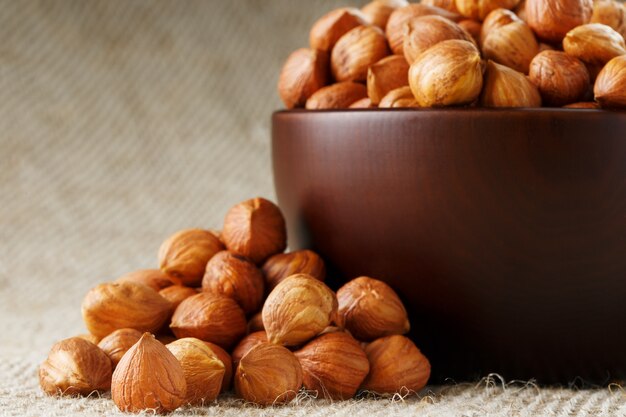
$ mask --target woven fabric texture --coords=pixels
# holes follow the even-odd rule
[[[80,315],[81,297],[94,285],[136,269],[156,266],[156,252],[161,241],[175,230],[190,227],[219,228],[226,208],[239,201],[257,195],[273,198],[269,145],[270,113],[281,106],[274,89],[281,62],[291,50],[307,44],[308,28],[316,16],[342,4],[338,1],[244,0],[129,1],[121,0],[16,1],[0,0],[0,330],[0,415],[25,416],[118,415],[108,396],[73,399],[45,397],[39,390],[36,370],[54,341],[85,332]],[[257,409],[230,398],[204,408],[178,410],[174,415],[268,416],[273,415],[408,415],[505,416],[626,415],[626,395],[620,386],[592,390],[540,389],[530,385],[507,385],[492,377],[481,382],[434,389],[418,397],[327,403],[303,398],[284,408]]]

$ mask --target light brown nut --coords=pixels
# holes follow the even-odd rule
[[[360,277],[350,281],[342,286],[337,292],[338,305],[338,318],[339,324],[344,326],[357,339],[367,341],[391,334],[403,334],[409,331],[410,325],[404,305],[393,289],[384,282],[368,277]]]
[[[372,103],[371,98],[367,97],[356,101],[349,106],[350,109],[357,109],[370,108],[374,108],[378,107],[376,105]]]
[[[539,38],[547,42],[560,43],[568,32],[574,28],[589,22],[591,18],[593,10],[593,0],[526,0],[525,14],[527,22]]]
[[[617,1],[611,0],[594,0],[593,14],[589,22],[594,23],[599,23],[607,25],[619,32],[622,36],[626,38],[626,5]]]
[[[381,394],[390,394],[399,392],[404,389],[414,392],[420,391],[427,383],[430,376],[431,367],[429,361],[420,351],[411,340],[404,336],[394,335],[378,339],[368,344],[364,349],[370,364],[370,371],[361,388]]]
[[[98,347],[103,350],[106,355],[110,358],[112,365],[112,369],[114,370],[122,357],[132,346],[138,342],[142,335],[141,331],[129,328],[125,328],[116,330],[102,339],[98,344]]]
[[[113,374],[111,388],[111,395],[114,402],[121,411],[135,413],[146,410],[158,413],[169,413],[184,404],[187,386],[183,369],[176,357],[160,342],[155,339],[153,335],[145,332],[140,340],[124,354]]]
[[[173,313],[181,302],[187,298],[197,294],[198,292],[196,289],[179,285],[174,285],[163,289],[158,293],[169,302],[171,306],[171,311],[173,315]]]
[[[234,206],[227,212],[222,233],[222,238],[229,250],[244,256],[256,263],[260,263],[270,256],[285,251],[287,239],[285,221],[279,208],[273,203],[263,198],[254,198],[242,202]]]
[[[429,48],[443,41],[451,39],[456,39],[465,40],[474,43],[472,36],[457,24],[448,19],[435,15],[416,18],[409,20],[405,26],[405,35],[403,45],[403,50],[407,63],[412,64],[416,60],[419,55]]]
[[[250,349],[259,344],[268,342],[267,335],[265,331],[258,331],[248,335],[241,340],[233,350],[231,356],[234,367],[237,368],[238,364],[241,359]]]
[[[231,357],[223,348],[211,342],[203,341],[203,343],[209,347],[213,351],[222,362],[224,364],[225,370],[222,383],[221,392],[223,393],[229,391],[232,385],[233,373],[233,365]]]
[[[159,263],[160,267],[166,274],[179,280],[186,286],[196,286],[200,285],[206,264],[216,253],[224,249],[223,245],[219,238],[209,231],[200,229],[186,229],[176,233],[163,242],[159,250]]]
[[[248,351],[240,361],[235,374],[235,391],[238,396],[248,401],[261,405],[269,405],[283,403],[290,401],[296,396],[302,385],[302,369],[295,355],[284,347],[269,343],[261,343]]]
[[[358,83],[349,81],[334,84],[323,88],[319,90],[310,97],[306,104],[306,108],[310,110],[339,109],[349,108],[351,104],[363,98],[367,98],[367,89],[365,85]]]
[[[386,94],[381,100],[379,104],[379,108],[414,108],[419,107],[411,90],[410,86],[405,86],[393,90]]]
[[[329,57],[327,52],[319,50],[305,48],[301,48],[293,52],[287,59],[281,70],[278,83],[278,91],[281,98],[287,109],[299,107],[304,107],[307,99],[315,92],[329,83],[330,77]]]
[[[336,316],[337,310],[337,300],[335,295],[325,284],[309,275],[303,274],[297,274],[286,278],[275,287],[266,299],[262,312],[263,322],[270,342],[290,346],[294,346],[304,343],[317,335],[327,327]]]
[[[527,74],[529,70],[530,63],[535,56],[539,53],[539,46],[531,29],[524,21],[516,21],[491,30],[483,42],[483,54],[485,58],[490,59],[500,64],[505,65],[517,71]]]
[[[564,105],[576,102],[581,100],[589,90],[590,82],[589,74],[587,69],[583,63],[577,59],[559,51],[551,51],[547,50],[538,54],[531,62],[529,75],[531,82],[537,86],[540,92],[544,105],[560,107]]]
[[[222,251],[217,254],[208,262],[202,284],[203,291],[226,296],[234,299],[241,306],[245,313],[252,313],[259,310],[263,304],[264,288],[264,279],[260,269],[249,259],[229,251]]]
[[[512,9],[517,6],[520,0],[456,0],[456,6],[460,14],[470,19],[478,20],[482,21],[494,10],[501,8],[506,9]]]
[[[485,76],[484,86],[481,95],[481,105],[485,107],[541,107],[541,96],[536,86],[530,82],[525,75],[506,66],[495,63],[492,61],[488,61]]]
[[[462,40],[446,40],[433,46],[421,54],[411,66],[409,73],[409,84],[419,107],[439,107],[468,104],[476,100],[481,92],[483,83],[483,66],[479,51],[473,43]]]
[[[359,81],[364,82],[367,77],[367,71],[369,67],[390,53],[385,36],[381,29],[373,26],[358,26],[343,35],[337,42],[331,53],[331,71],[336,81]]]
[[[563,41],[563,46],[564,50],[567,54],[577,58],[587,64],[594,66],[602,67],[609,61],[615,57],[626,54],[626,43],[622,35],[610,27],[606,25],[594,23],[579,26],[568,32]]]
[[[327,274],[324,262],[320,256],[311,250],[300,250],[282,254],[278,254],[271,257],[263,264],[262,269],[267,288],[270,292],[276,285],[289,276],[301,273],[310,275],[323,282]]]
[[[596,101],[604,108],[626,108],[626,55],[616,57],[609,61],[597,77],[594,88],[594,93]]]
[[[182,367],[185,380],[187,387],[184,402],[193,405],[207,403],[215,400],[220,393],[225,372],[225,365],[215,352],[201,340],[194,338],[181,338],[165,346],[176,358],[180,363]]]
[[[247,323],[243,310],[233,299],[220,295],[203,292],[186,299],[180,304],[174,313],[170,327],[177,338],[193,337],[214,343],[225,349],[230,349],[245,334]]]
[[[385,29],[389,17],[394,10],[398,8],[403,7],[409,4],[407,0],[374,0],[362,7],[361,11],[366,18],[369,24],[375,25],[383,30]]]
[[[353,397],[369,372],[369,362],[365,353],[356,340],[348,334],[343,332],[332,332],[317,337],[294,353],[300,362],[303,372],[303,382],[306,390],[317,391],[317,397],[336,400],[345,400]]]
[[[315,22],[311,29],[309,37],[310,47],[316,49],[330,53],[336,43],[345,33],[358,26],[367,24],[367,18],[359,9],[348,7],[334,10],[323,16]]]
[[[127,274],[117,279],[118,282],[127,282],[129,281],[149,286],[157,292],[163,289],[178,283],[177,279],[169,276],[162,271],[157,269],[145,269],[143,270],[138,270]]]
[[[56,343],[52,347],[47,358],[41,365],[39,369],[39,380],[42,390],[49,395],[88,395],[94,391],[107,391],[111,385],[111,362],[108,356],[94,344],[84,339],[77,337],[73,337]]]
[[[455,0],[422,0],[420,3],[425,5],[438,7],[449,11],[458,14],[458,9],[457,9]]]
[[[99,337],[104,337],[118,329],[131,328],[144,332],[156,332],[161,328],[170,315],[171,304],[150,287],[132,282],[113,282],[98,285],[87,293],[82,303],[82,317],[89,332]]]
[[[480,34],[480,45],[482,46],[488,34],[494,30],[514,22],[518,22],[522,21],[515,13],[509,10],[500,8],[495,10],[488,14],[483,22]]]

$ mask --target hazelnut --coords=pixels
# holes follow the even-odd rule
[[[593,0],[526,0],[526,20],[529,25],[537,35],[541,39],[549,42],[560,43],[568,32],[575,27],[588,23],[592,15],[593,9]]]
[[[222,251],[217,254],[208,262],[202,284],[203,291],[205,291],[216,294],[220,294],[233,299],[241,306],[245,313],[252,313],[259,310],[263,304],[264,288],[264,280],[261,272],[252,261],[240,255],[227,251]]]
[[[403,86],[408,86],[408,74],[409,66],[405,58],[399,55],[393,55],[384,58],[376,63],[370,66],[368,70],[367,81],[367,89],[369,97],[374,104],[378,104],[383,97],[390,91]]]
[[[173,313],[181,302],[186,299],[198,293],[196,289],[179,285],[174,285],[163,289],[158,293],[171,304],[171,312]]]
[[[438,15],[449,19],[453,21],[459,21],[463,18],[458,14],[438,7],[417,3],[396,9],[390,16],[386,28],[386,34],[390,47],[394,54],[399,55],[403,55],[404,25],[413,18],[430,15]]]
[[[52,347],[47,358],[41,365],[39,369],[39,379],[42,390],[49,395],[88,395],[94,391],[105,391],[110,388],[111,380],[111,362],[107,355],[93,343],[78,337],[73,337],[56,343]]]
[[[168,301],[151,288],[144,285],[131,282],[113,282],[98,285],[87,293],[82,303],[82,317],[89,332],[99,337],[104,337],[118,329],[131,328],[144,332],[155,332],[161,328],[169,316],[171,307]]]
[[[384,336],[394,334],[403,334],[409,331],[410,326],[407,314],[403,304],[394,290],[382,281],[367,277],[359,277],[348,282],[337,291],[339,322],[356,338],[360,340],[371,340]]]
[[[216,253],[224,249],[222,242],[210,231],[198,229],[187,229],[176,233],[163,242],[159,250],[159,262],[161,270],[167,274],[179,280],[186,286],[199,286],[207,263]]]
[[[370,371],[362,385],[363,389],[382,394],[391,394],[396,393],[403,389],[407,389],[414,392],[420,391],[427,383],[430,376],[430,364],[428,360],[420,351],[411,340],[404,336],[398,335],[393,335],[378,339],[368,344],[364,349],[370,364]]]
[[[102,338],[89,333],[85,333],[87,334],[80,334],[75,337],[77,337],[88,341],[92,343],[97,345],[100,341]]]
[[[579,101],[583,98],[589,89],[590,81],[589,74],[584,64],[579,60],[560,51],[551,51],[547,50],[538,54],[531,62],[529,75],[531,82],[537,86],[540,92],[544,104],[558,107]]]
[[[361,10],[369,23],[384,30],[390,15],[396,8],[403,7],[409,4],[407,0],[374,0],[364,6]]]
[[[181,406],[185,400],[187,386],[183,369],[180,363],[172,353],[150,333],[144,333],[140,340],[124,354],[113,374],[111,388],[111,395],[114,402],[121,411],[137,413],[146,409],[156,413],[164,413],[172,411]]]
[[[496,29],[507,25],[514,22],[521,22],[522,20],[513,12],[509,10],[500,8],[493,11],[487,15],[483,22],[481,30],[480,40],[481,47],[489,33]]]
[[[245,334],[247,324],[244,312],[234,299],[221,295],[202,292],[186,299],[180,304],[174,313],[170,327],[177,338],[192,337],[217,344],[225,349],[229,349]]]
[[[325,284],[309,275],[305,274],[297,274],[286,278],[275,287],[266,299],[262,312],[263,322],[270,342],[290,346],[295,346],[305,342],[317,335],[327,327],[336,316],[337,308],[337,300],[335,295]]]
[[[513,10],[515,14],[516,14],[518,18],[526,22],[527,22],[526,5],[526,0],[521,0],[518,5]]]
[[[596,23],[593,23],[579,26],[568,32],[563,41],[563,46],[564,50],[567,54],[577,58],[586,64],[595,65],[602,67],[614,57],[626,54],[626,43],[622,35],[607,25]]]
[[[479,20],[484,20],[488,14],[495,10],[500,8],[507,9],[512,9],[517,6],[520,0],[456,0],[456,6],[460,14],[470,19]]]
[[[594,93],[596,101],[604,108],[626,108],[626,55],[616,57],[609,61],[599,74],[596,80],[594,88]]]
[[[369,364],[366,354],[355,339],[347,333],[339,332],[332,332],[320,336],[309,342],[295,353],[302,367],[303,375],[303,384],[307,390],[317,391],[319,397],[335,400],[351,399],[356,393],[369,371]]]
[[[115,369],[121,358],[134,344],[138,342],[142,335],[141,331],[129,328],[125,328],[116,330],[102,339],[98,344],[98,347],[111,359],[112,369]]]
[[[205,403],[215,400],[220,393],[225,371],[225,366],[216,353],[201,340],[194,338],[181,338],[165,346],[176,358],[180,363],[182,367],[185,380],[187,387],[184,402],[192,405]]]
[[[334,84],[323,88],[319,90],[310,97],[306,104],[306,108],[310,110],[333,109],[345,109],[355,102],[363,98],[367,98],[367,88],[362,84],[349,81]]]
[[[240,360],[250,349],[259,344],[268,342],[267,335],[265,331],[258,331],[248,335],[241,340],[233,350],[231,355],[233,364],[236,369]]]
[[[255,263],[259,263],[274,254],[283,252],[286,247],[286,228],[284,219],[280,209],[273,203],[261,197],[247,200],[236,205],[229,210],[225,218],[222,236],[227,248],[231,251],[249,258]]]
[[[264,264],[262,269],[268,289],[271,291],[276,285],[289,276],[296,274],[307,274],[323,282],[326,275],[326,270],[324,262],[321,257],[311,250],[301,250],[288,253],[275,255],[269,258]]]
[[[379,104],[379,108],[400,108],[415,107],[419,107],[411,90],[410,86],[405,86],[393,90],[386,94],[381,100]]]
[[[457,9],[455,0],[422,0],[420,3],[425,5],[437,7],[458,14],[458,9]]]
[[[470,34],[474,42],[478,45],[480,41],[480,36],[482,28],[481,22],[469,19],[464,19],[457,24],[468,33]]]
[[[481,104],[485,107],[541,107],[541,97],[537,88],[528,79],[525,75],[506,66],[495,63],[492,61],[488,61],[485,74],[484,87],[481,96]]]
[[[352,103],[348,108],[353,109],[376,108],[376,105],[372,103],[371,98],[367,97],[356,101],[356,102]]]
[[[531,29],[524,21],[516,21],[494,29],[489,32],[483,43],[483,54],[486,58],[507,66],[517,71],[527,74],[529,70],[529,66],[532,59],[539,53],[539,46]]]
[[[331,53],[331,70],[334,77],[337,81],[365,81],[367,77],[367,71],[370,65],[375,63],[389,54],[386,38],[381,29],[373,26],[359,26],[352,29],[341,37],[337,42]]]
[[[331,51],[337,42],[345,33],[358,26],[367,24],[367,18],[359,9],[353,8],[339,8],[328,13],[315,22],[310,31],[310,48],[327,52]]]
[[[592,16],[590,20],[591,23],[601,23],[609,26],[626,38],[626,5],[613,0],[596,0],[594,3]]]
[[[224,349],[217,345],[211,342],[203,341],[203,343],[209,347],[217,356],[221,360],[224,365],[225,369],[221,390],[222,393],[227,391],[231,388],[233,375],[233,364],[230,355]]]
[[[248,324],[248,333],[251,333],[263,330],[265,330],[264,327],[262,319],[262,312],[258,312],[249,319]]]
[[[474,41],[470,34],[468,33],[457,24],[448,19],[435,15],[416,18],[409,20],[405,26],[405,34],[403,46],[404,55],[408,63],[412,64],[420,54],[432,46],[445,40],[454,39],[466,40],[473,43]]]
[[[446,40],[435,45],[423,52],[410,67],[409,76],[409,84],[419,107],[437,107],[468,104],[476,100],[481,92],[483,81],[483,67],[479,51],[473,43],[463,40]]]
[[[269,405],[291,401],[296,396],[302,385],[302,370],[299,362],[293,353],[284,347],[269,343],[261,343],[248,351],[241,359],[235,372],[235,390],[237,395],[246,400],[261,405]]]
[[[563,108],[576,109],[600,109],[600,105],[596,102],[579,102],[577,103],[570,104],[562,107],[565,107]]]
[[[121,277],[116,280],[118,282],[134,282],[140,284],[146,285],[158,292],[163,289],[175,284],[174,280],[178,280],[167,275],[159,269],[145,269],[132,272]]]
[[[278,92],[287,109],[291,109],[297,107],[304,107],[307,99],[316,91],[329,83],[329,60],[328,53],[320,50],[301,48],[292,53],[288,58],[285,63],[280,74],[278,84]]]

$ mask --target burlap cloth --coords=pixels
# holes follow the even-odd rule
[[[135,269],[155,266],[157,247],[167,235],[184,226],[219,227],[225,210],[236,201],[258,195],[273,198],[269,149],[269,120],[272,110],[280,107],[274,88],[281,61],[290,51],[307,43],[307,29],[313,18],[341,3],[336,1],[250,0],[179,1],[29,1],[5,0],[0,3],[0,414],[20,416],[119,414],[109,398],[57,399],[43,396],[38,387],[37,368],[53,342],[85,331],[79,314],[81,298],[90,287]],[[303,398],[295,405],[277,409],[257,409],[228,398],[206,408],[178,410],[175,415],[227,415],[240,416],[273,415],[504,415],[626,415],[626,395],[620,386],[592,390],[540,389],[532,385],[508,385],[493,377],[476,382],[426,391],[422,397],[354,401],[330,404]]]

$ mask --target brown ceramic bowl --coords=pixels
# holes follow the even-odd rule
[[[576,379],[602,384],[626,376],[626,113],[559,109],[509,110],[457,109],[453,110],[398,110],[298,111],[276,112],[273,117],[273,163],[278,200],[287,218],[291,249],[309,247],[319,252],[330,264],[332,287],[357,276],[367,275],[385,280],[402,295],[412,318],[412,337],[432,361],[434,381],[472,379],[495,371],[507,378],[536,379],[541,383],[569,382]]]

